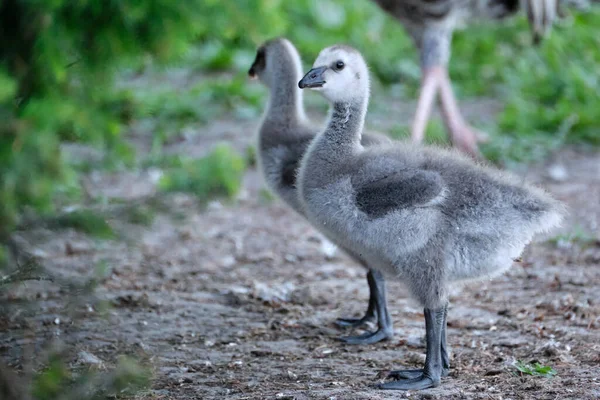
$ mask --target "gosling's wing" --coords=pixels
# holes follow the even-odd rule
[[[397,172],[356,188],[356,202],[359,209],[371,217],[376,218],[380,217],[390,212],[415,207],[424,206],[442,194],[444,187],[443,179],[439,173],[432,171],[417,169]]]

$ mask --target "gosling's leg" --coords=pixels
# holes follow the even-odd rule
[[[377,315],[378,329],[374,332],[370,332],[357,336],[344,337],[340,340],[350,344],[369,344],[376,343],[383,340],[391,338],[393,335],[393,324],[388,311],[387,305],[385,285],[385,279],[379,271],[370,270],[368,275],[369,285],[371,291],[371,295],[374,299],[375,309]]]
[[[415,378],[395,381],[390,382],[380,385],[380,389],[399,390],[419,390],[439,386],[441,379],[443,370],[442,359],[442,343],[443,329],[445,318],[446,306],[434,310],[426,308],[424,311],[426,327],[426,335],[427,347],[425,365],[421,375]]]
[[[449,350],[447,343],[447,305],[444,309],[444,319],[442,327],[441,349],[442,367],[442,377],[448,376],[450,367]],[[406,370],[397,370],[389,372],[388,378],[401,379],[412,379],[417,378],[422,375],[424,369],[408,369]]]
[[[461,113],[451,85],[451,82],[446,68],[440,67],[439,80],[440,104],[445,125],[449,133],[453,145],[470,155],[477,158],[481,156],[478,147],[477,142],[487,140],[487,136],[469,125],[464,118]]]
[[[336,320],[336,324],[341,327],[358,327],[377,320],[376,310],[377,294],[377,290],[376,283],[374,280],[373,274],[371,270],[369,270],[366,275],[370,293],[369,296],[368,306],[367,310],[365,314],[362,318],[341,318]]]

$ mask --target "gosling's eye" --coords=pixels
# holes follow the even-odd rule
[[[344,62],[342,61],[338,61],[335,65],[336,70],[341,71],[345,66]]]

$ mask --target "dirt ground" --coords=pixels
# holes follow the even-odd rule
[[[266,199],[256,170],[248,171],[243,191],[233,203],[213,202],[202,209],[190,195],[171,195],[167,200],[171,212],[161,212],[150,227],[131,225],[115,219],[112,223],[123,238],[115,241],[97,241],[72,231],[51,232],[40,228],[22,234],[20,238],[54,275],[81,280],[94,274],[100,264],[107,268],[94,294],[79,293],[86,300],[71,308],[65,288],[49,282],[32,282],[15,287],[2,299],[7,317],[0,321],[0,356],[18,370],[36,358],[36,353],[57,339],[71,346],[72,366],[110,368],[118,354],[134,354],[154,369],[153,387],[135,398],[142,399],[384,399],[600,399],[600,153],[567,148],[544,163],[519,172],[542,184],[570,206],[571,213],[562,233],[589,232],[596,238],[577,236],[578,240],[553,240],[538,238],[508,273],[493,280],[470,285],[452,295],[449,316],[449,342],[452,348],[451,373],[438,388],[417,392],[380,391],[376,387],[390,369],[419,366],[424,359],[424,324],[422,310],[409,299],[399,283],[388,281],[389,305],[396,333],[390,341],[364,346],[350,346],[335,339],[352,332],[336,328],[332,321],[341,316],[360,316],[366,307],[367,289],[364,270],[327,244],[309,225],[280,203]],[[134,199],[153,193],[157,170],[134,174],[91,174],[86,182],[90,195]],[[194,153],[217,137],[239,138],[239,147],[250,141],[254,123],[215,125],[172,150]],[[558,374],[551,378],[519,375],[514,364],[517,360],[551,366]]]

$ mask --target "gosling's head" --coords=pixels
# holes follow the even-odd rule
[[[347,102],[361,100],[368,96],[369,92],[369,75],[367,65],[360,53],[356,50],[348,46],[342,45],[336,45],[326,48],[321,51],[311,69],[300,81],[298,85],[301,89],[308,88],[319,91],[331,102]]]
[[[297,50],[291,42],[284,38],[277,38],[266,41],[258,48],[255,59],[247,74],[252,79],[258,78],[262,83],[271,88],[278,84],[287,84],[291,79],[295,82],[299,79],[302,74],[302,70],[301,59]]]

